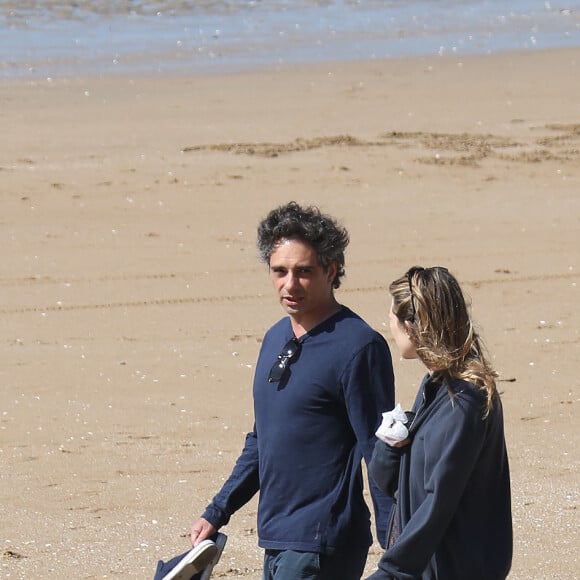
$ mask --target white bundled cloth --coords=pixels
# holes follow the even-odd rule
[[[377,438],[391,446],[406,439],[409,435],[407,426],[408,418],[405,412],[403,411],[400,403],[398,403],[392,411],[382,413],[383,420],[375,434]]]

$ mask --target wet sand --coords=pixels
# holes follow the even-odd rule
[[[473,298],[473,310],[500,375],[512,472],[515,545],[513,580],[577,578],[578,440],[579,281],[580,153],[580,49],[460,58],[418,58],[345,64],[282,67],[266,72],[160,79],[132,77],[2,82],[0,174],[2,181],[2,401],[0,405],[0,508],[2,551],[1,578],[152,578],[157,562],[187,549],[189,527],[227,476],[252,425],[251,384],[253,367],[263,332],[282,315],[254,246],[256,222],[273,206],[291,199],[314,204],[341,218],[351,233],[346,279],[337,296],[387,336],[387,284],[412,264],[448,266]],[[230,538],[214,577],[260,579],[261,553],[256,544],[255,501],[239,512],[224,530]],[[410,406],[422,374],[420,365],[395,359],[398,401]],[[375,543],[369,557],[369,572],[382,552]]]

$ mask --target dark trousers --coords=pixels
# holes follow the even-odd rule
[[[360,580],[363,574],[369,548],[355,547],[342,550],[338,553],[328,555],[310,552],[302,552],[290,550],[265,550],[264,563],[263,580]]]

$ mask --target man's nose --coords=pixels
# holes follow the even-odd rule
[[[285,288],[289,289],[297,287],[299,284],[299,277],[291,272],[289,272],[286,279],[285,284],[284,283]]]

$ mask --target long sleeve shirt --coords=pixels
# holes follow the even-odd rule
[[[264,548],[332,553],[349,542],[368,546],[372,541],[369,510],[364,500],[361,460],[370,461],[382,412],[394,405],[394,381],[390,353],[385,339],[345,306],[340,311],[300,338],[301,346],[299,355],[290,361],[280,382],[268,382],[268,375],[282,348],[293,335],[289,319],[283,318],[266,333],[257,363],[253,387],[255,423],[231,475],[203,515],[216,527],[224,525],[235,511],[259,491],[258,522],[259,545]],[[371,483],[371,494],[376,513],[378,538],[383,544],[392,501]]]

